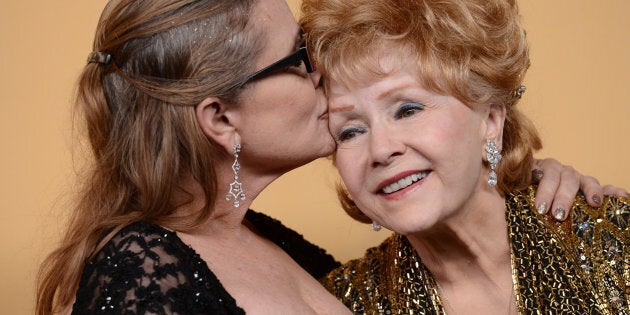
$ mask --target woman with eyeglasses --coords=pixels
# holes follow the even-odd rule
[[[520,112],[518,104],[524,89],[522,83],[530,63],[527,42],[515,0],[380,0],[303,0],[303,28],[309,32],[319,69],[325,77],[329,106],[330,130],[337,143],[335,163],[343,180],[339,193],[346,212],[359,221],[388,228],[396,233],[376,247],[367,250],[363,258],[351,261],[329,274],[323,282],[356,314],[630,314],[630,197],[580,195],[570,207],[556,208],[548,215],[539,206],[531,180],[532,153],[542,147],[541,140],[531,122]]]
[[[283,0],[222,0],[206,1],[184,0],[113,0],[108,3],[98,24],[92,51],[78,82],[77,105],[85,124],[92,160],[63,242],[43,263],[38,292],[37,313],[112,314],[231,314],[256,313],[279,314],[344,314],[350,311],[316,281],[339,264],[330,255],[273,219],[248,209],[253,199],[278,176],[332,152],[336,146],[328,130],[328,105],[320,85],[321,75],[314,69],[304,46],[304,36]],[[549,189],[542,194],[550,199],[557,190],[561,199],[571,198],[579,186],[579,174],[562,168],[556,161],[545,161],[543,182]],[[584,190],[601,194],[602,188],[591,178],[582,177]]]

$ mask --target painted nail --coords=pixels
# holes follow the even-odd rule
[[[533,169],[535,170],[532,170],[532,183],[537,184],[538,184],[543,177],[544,174],[542,170],[537,169]]]
[[[547,206],[546,202],[542,202],[537,206],[537,210],[539,214],[543,214],[546,213],[547,210]]]
[[[554,216],[556,220],[563,220],[565,215],[565,210],[563,208],[559,207],[553,210],[553,216]]]
[[[601,206],[602,202],[601,198],[598,194],[594,194],[592,197],[592,201],[598,206]]]

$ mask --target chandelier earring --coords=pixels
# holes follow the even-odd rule
[[[240,170],[240,165],[238,161],[238,157],[241,150],[241,145],[237,143],[234,147],[233,156],[234,154],[234,163],[232,164],[232,168],[234,176],[234,181],[230,185],[229,190],[226,196],[226,200],[229,201],[233,198],[234,200],[233,204],[236,209],[240,206],[239,202],[246,199],[242,186],[242,182],[239,182],[239,178],[238,174]]]
[[[488,180],[488,184],[493,187],[496,186],[498,180],[497,175],[495,171],[497,165],[500,161],[502,157],[499,149],[495,141],[488,139],[486,145],[486,158],[490,165],[490,172]]]

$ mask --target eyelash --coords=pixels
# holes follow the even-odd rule
[[[394,118],[399,119],[407,118],[415,114],[420,111],[421,111],[426,107],[422,104],[413,102],[404,102],[398,109],[394,114]],[[365,127],[349,127],[340,131],[336,139],[337,142],[342,142],[347,141],[353,138],[358,134],[365,133]]]
[[[336,140],[338,142],[343,142],[349,140],[354,137],[357,133],[363,133],[365,130],[365,128],[357,127],[349,127],[351,128],[347,128],[340,131],[338,136]]]
[[[399,108],[396,112],[394,116],[396,119],[400,119],[409,117],[424,109],[425,106],[423,104],[412,102],[404,102]]]

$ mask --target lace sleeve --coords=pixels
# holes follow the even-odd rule
[[[73,314],[240,314],[232,298],[224,290],[202,260],[179,240],[175,234],[155,226],[153,231],[140,228],[135,224],[125,229],[112,238],[102,250],[85,266],[73,310]],[[226,301],[235,307],[234,312],[225,310]]]

